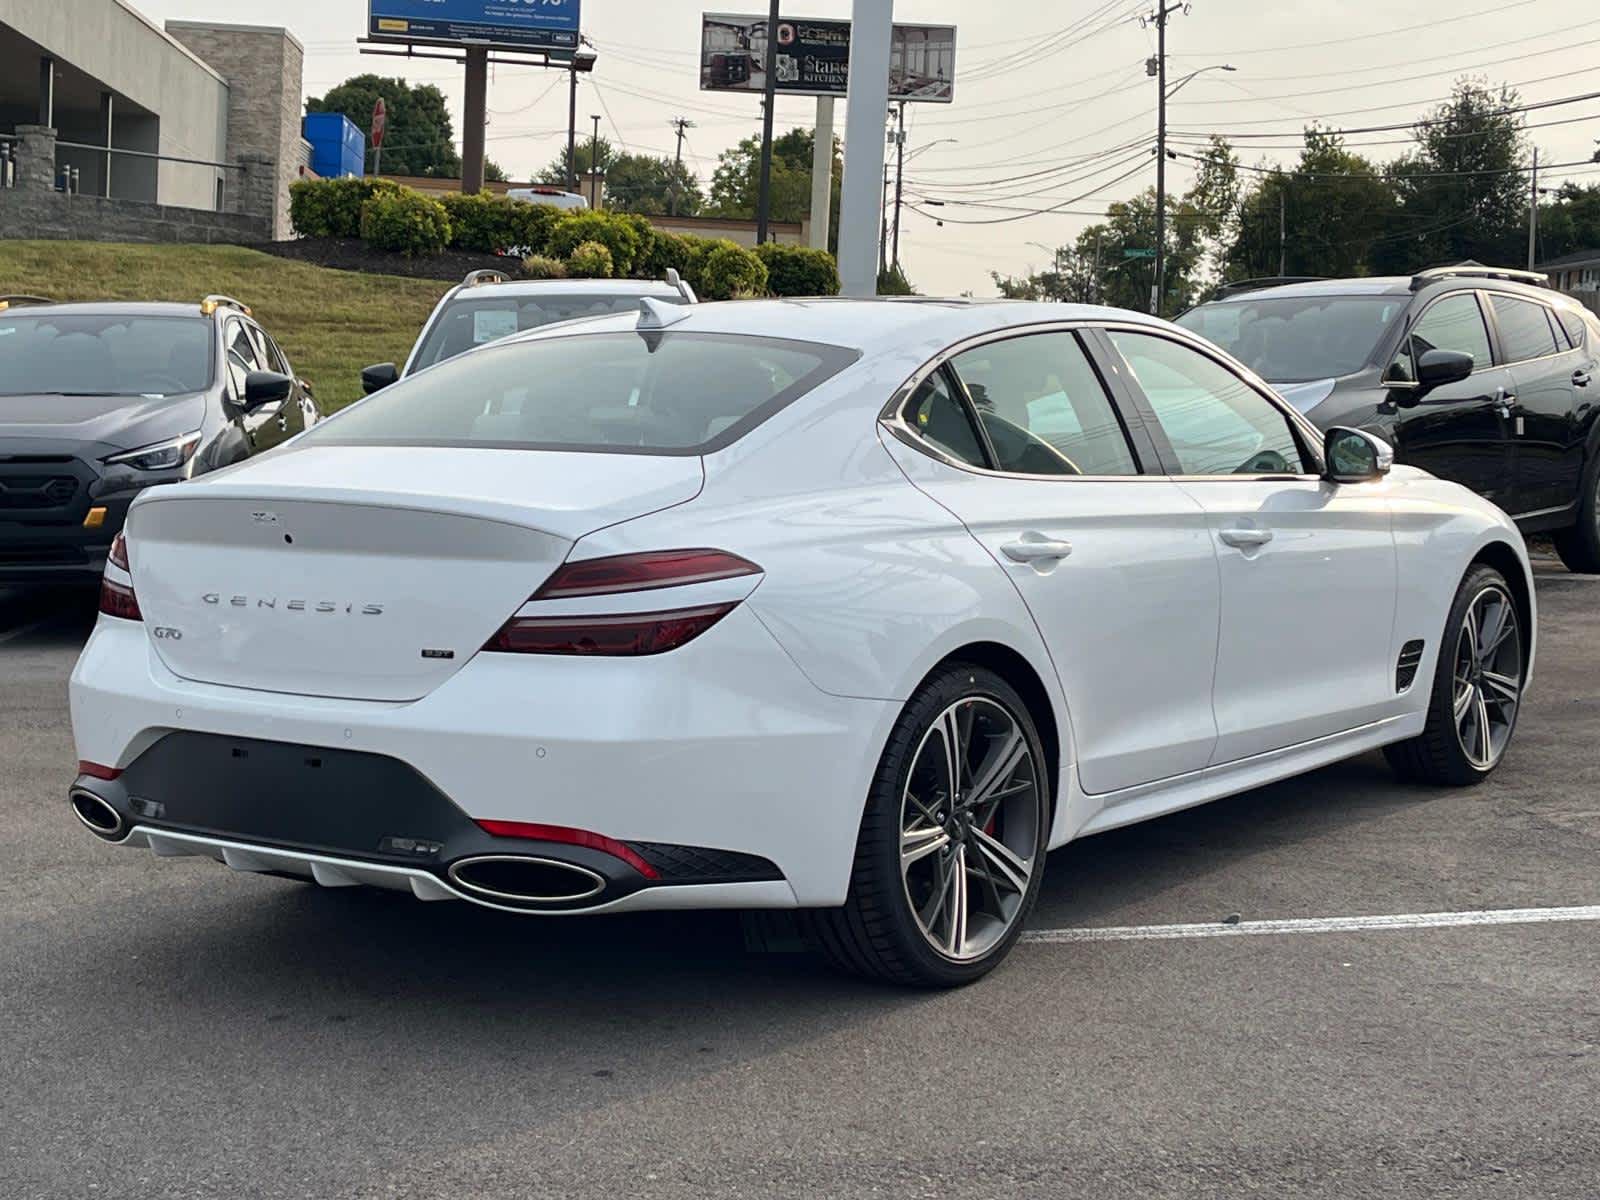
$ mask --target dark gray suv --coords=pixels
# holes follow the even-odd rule
[[[146,487],[183,480],[275,447],[320,419],[308,384],[297,378],[282,351],[242,303],[218,295],[193,303],[52,303],[36,297],[0,296],[0,583],[93,581],[100,576],[111,541],[122,528],[130,501]]]

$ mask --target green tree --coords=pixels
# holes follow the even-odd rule
[[[461,159],[454,146],[452,125],[444,95],[434,84],[409,85],[404,79],[365,74],[350,78],[321,96],[306,99],[307,113],[336,112],[346,116],[369,137],[369,167],[372,154],[370,146],[371,117],[377,99],[383,98],[387,112],[387,125],[382,153],[382,166],[385,174],[458,178],[461,173]]]
[[[1542,260],[1580,251],[1600,248],[1600,184],[1579,185],[1569,180],[1555,192],[1553,198],[1540,204],[1538,224],[1538,257]]]
[[[1223,279],[1256,278],[1283,274],[1340,277],[1367,275],[1373,254],[1395,232],[1398,202],[1395,186],[1379,165],[1346,149],[1339,135],[1311,126],[1304,132],[1304,145],[1297,163],[1288,170],[1259,177],[1238,202],[1221,266]]]
[[[809,216],[814,133],[811,129],[797,128],[773,139],[770,218],[775,221],[800,222]],[[761,141],[757,134],[722,152],[711,181],[705,215],[754,220],[758,203]],[[842,174],[842,148],[838,137],[834,139],[830,211],[830,250],[835,248]]]
[[[1416,150],[1393,165],[1389,171],[1397,194],[1399,234],[1374,248],[1373,268],[1387,273],[1470,259],[1488,263],[1517,262],[1521,257],[1527,211],[1526,142],[1521,114],[1505,111],[1518,103],[1518,93],[1506,86],[1493,90],[1482,80],[1463,79],[1456,82],[1451,99],[1435,109],[1415,131]]]
[[[597,162],[600,171],[607,172],[617,153],[611,142],[604,138],[595,139],[581,138],[576,141],[575,151],[576,175],[580,180],[591,171]],[[563,145],[560,152],[539,174],[535,182],[553,186],[567,187],[569,180],[567,146]]]
[[[607,206],[620,210],[650,215],[662,215],[671,212],[681,215],[696,215],[700,210],[705,200],[699,182],[692,172],[669,157],[625,153],[616,156],[606,168],[604,186]]]

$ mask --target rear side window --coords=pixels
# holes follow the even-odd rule
[[[1577,348],[1582,348],[1585,342],[1586,325],[1582,316],[1578,311],[1564,309],[1558,311],[1558,317],[1572,347]]]
[[[549,294],[537,296],[471,297],[471,293],[448,304],[430,329],[411,369],[419,370],[504,337],[560,321],[639,310],[639,293],[626,291],[604,294]],[[652,297],[670,303],[681,303],[681,296]]]
[[[1513,363],[1555,354],[1558,348],[1543,305],[1534,302],[1500,294],[1493,294],[1490,298],[1507,363]]]
[[[732,335],[667,332],[586,334],[511,343],[461,357],[392,385],[314,428],[305,440],[310,443],[485,447],[699,455],[730,444],[856,359],[856,351],[823,344]]]
[[[1065,332],[1026,335],[985,344],[956,356],[951,364],[967,388],[995,454],[997,468],[1009,472],[1050,475],[1133,475],[1139,471],[1117,416],[1100,381],[1074,334]]]
[[[980,439],[961,401],[953,394],[943,373],[938,371],[923,382],[907,403],[906,420],[931,445],[954,458],[971,466],[982,468],[988,465]]]

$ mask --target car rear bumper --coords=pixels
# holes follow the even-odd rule
[[[102,616],[72,676],[71,704],[78,759],[122,770],[113,781],[81,776],[77,782],[119,812],[114,839],[166,853],[194,851],[246,870],[286,870],[323,881],[349,879],[528,911],[615,911],[628,908],[827,905],[843,902],[865,795],[898,705],[826,695],[805,679],[749,609],[741,607],[700,638],[669,654],[639,658],[591,658],[481,653],[426,697],[411,703],[344,701],[201,684],[176,677],[156,657],[142,624]],[[582,902],[509,906],[463,887],[451,868],[468,858],[496,854],[534,856],[595,873],[605,885]],[[655,879],[602,849],[485,833],[477,820],[508,821],[594,833],[644,857]],[[435,848],[420,857],[393,849],[407,841]]]

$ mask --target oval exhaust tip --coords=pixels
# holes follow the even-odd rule
[[[69,799],[73,812],[83,825],[98,836],[108,840],[116,840],[124,830],[124,821],[120,813],[109,803],[94,793],[81,789],[74,789],[70,794]]]
[[[562,905],[593,898],[605,890],[608,881],[598,873],[577,865],[545,858],[513,855],[481,855],[463,859],[451,864],[446,873],[452,882],[473,895],[489,900],[527,905]]]

